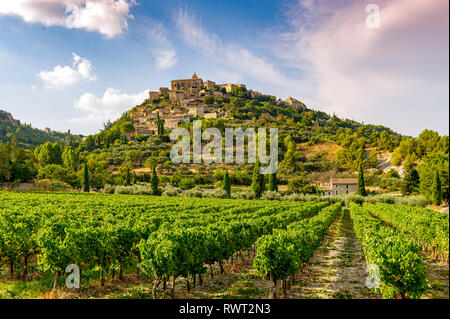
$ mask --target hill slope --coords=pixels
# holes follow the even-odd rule
[[[23,124],[14,118],[10,113],[0,110],[0,141],[4,143],[10,141],[13,136],[15,136],[17,140],[17,144],[24,147],[38,146],[46,142],[56,142],[63,141],[72,136],[73,140],[81,141],[82,136],[77,136],[66,133],[51,131],[47,132],[30,126],[31,125]]]

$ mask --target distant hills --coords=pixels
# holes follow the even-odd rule
[[[17,144],[24,147],[32,147],[37,146],[46,142],[61,142],[71,139],[77,141],[81,141],[83,135],[73,135],[69,133],[63,133],[49,130],[42,130],[34,128],[27,124],[23,124],[18,120],[14,118],[12,114],[2,110],[0,110],[0,141],[4,143],[12,141],[14,135],[16,138]]]

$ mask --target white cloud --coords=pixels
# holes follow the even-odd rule
[[[327,2],[308,0],[303,0],[297,8],[290,8],[288,16],[292,32],[274,34],[272,39],[279,56],[289,62],[292,68],[308,73],[306,85],[312,85],[314,89],[308,102],[313,103],[326,111],[368,122],[383,124],[407,133],[416,134],[426,127],[440,127],[441,132],[448,131],[448,120],[436,119],[436,113],[442,112],[442,118],[448,118],[448,1],[432,0],[379,0],[381,23],[381,29],[368,29],[365,24],[367,14],[365,10],[366,3],[345,1]],[[408,120],[398,121],[402,118]]]
[[[236,44],[223,42],[216,34],[207,32],[196,20],[195,16],[189,13],[185,10],[180,9],[177,16],[175,18],[176,26],[186,44],[197,50],[202,54],[213,60],[216,60],[217,64],[232,69],[232,72],[237,72],[243,75],[252,77],[258,80],[275,84],[286,84],[287,80],[272,64],[257,56],[245,48]]]
[[[134,18],[130,13],[131,7],[136,3],[135,0],[12,0],[0,1],[0,15],[9,15],[18,16],[28,23],[40,23],[46,26],[61,26],[73,29],[84,29],[88,31],[96,31],[107,37],[111,38],[123,33],[128,27],[128,19]]]
[[[178,63],[177,53],[173,46],[171,42],[167,37],[168,32],[161,23],[151,22],[149,28],[147,32],[148,43],[152,45],[149,46],[149,50],[155,58],[155,65],[157,70],[161,70],[168,69],[176,65],[177,61]]]
[[[54,67],[52,71],[41,71],[37,76],[44,82],[46,87],[51,88],[56,88],[60,89],[68,87],[78,83],[82,81],[96,81],[96,76],[93,71],[92,63],[87,59],[82,58],[75,53],[72,53],[73,59],[73,63],[72,67],[68,66],[59,66]]]
[[[156,62],[156,68],[159,70],[167,69],[173,67],[177,62],[176,51],[172,49],[154,49],[152,52],[155,58]]]
[[[82,126],[87,127],[99,128],[102,124],[108,120],[115,120],[120,117],[122,113],[133,107],[142,103],[148,96],[148,90],[135,94],[127,94],[113,88],[108,88],[102,97],[98,97],[90,93],[86,93],[79,98],[74,104],[74,108],[83,112],[87,113],[87,115],[81,118],[74,118],[69,120],[70,123],[75,123]]]

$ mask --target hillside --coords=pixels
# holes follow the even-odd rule
[[[17,150],[4,147],[3,156],[10,159],[11,165],[0,170],[0,181],[10,181],[54,180],[61,181],[74,188],[82,187],[84,162],[88,164],[91,188],[101,189],[108,185],[123,185],[132,182],[149,183],[152,170],[155,166],[162,187],[173,185],[186,190],[196,187],[204,189],[220,187],[227,169],[233,187],[236,191],[247,190],[252,182],[253,163],[235,164],[214,163],[210,164],[174,164],[170,156],[173,143],[170,139],[170,132],[178,126],[192,131],[194,120],[202,120],[202,130],[212,127],[218,129],[225,137],[225,129],[234,127],[251,128],[278,128],[278,159],[280,164],[277,173],[279,189],[291,193],[301,193],[316,194],[333,179],[354,179],[361,165],[365,171],[366,186],[370,189],[391,192],[400,192],[402,185],[403,170],[411,165],[415,167],[430,156],[427,163],[438,163],[444,168],[448,160],[449,138],[431,130],[425,130],[416,138],[401,135],[384,126],[360,123],[354,120],[341,118],[316,110],[293,98],[283,100],[248,89],[242,84],[217,84],[211,81],[204,82],[194,74],[193,79],[173,80],[171,89],[165,88],[149,92],[149,97],[139,105],[132,107],[114,122],[107,122],[100,133],[83,138],[55,132],[38,130],[22,124],[6,112],[1,112],[0,123],[3,130],[2,141],[11,141],[15,135],[20,146],[38,145],[47,142],[59,142],[58,145],[46,143],[32,154],[18,156]],[[448,170],[442,169],[442,184],[447,187]]]
[[[10,142],[12,137],[15,136],[18,145],[28,148],[33,146],[34,147],[45,143],[46,142],[64,142],[70,137],[76,141],[81,141],[82,135],[77,136],[67,133],[56,132],[49,130],[45,131],[29,126],[31,125],[23,124],[18,120],[14,119],[13,115],[7,112],[0,110],[0,141],[4,143],[6,142]]]

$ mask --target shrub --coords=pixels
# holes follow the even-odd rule
[[[240,191],[242,192],[237,192],[232,194],[231,198],[236,199],[245,199],[249,200],[257,198],[256,197],[255,193],[251,191]]]
[[[162,197],[163,196],[177,196],[183,191],[180,188],[173,186],[169,184],[163,189]]]
[[[210,198],[220,198],[224,199],[229,197],[228,196],[227,192],[223,189],[219,189],[221,188],[217,189],[205,191],[203,194],[203,197]]]
[[[191,188],[193,189],[185,190],[182,192],[182,196],[189,197],[195,197],[202,198],[203,196],[203,192],[198,188]]]
[[[408,205],[413,206],[426,207],[427,205],[427,201],[425,197],[421,195],[413,195],[415,196],[404,197],[400,197],[396,198],[396,204],[399,205]]]
[[[192,189],[196,186],[194,178],[182,178],[179,183],[179,187],[183,190],[188,190]]]
[[[108,184],[106,184],[103,189],[103,193],[112,194],[114,194],[116,186]]]
[[[131,188],[130,186],[126,186],[118,185],[115,189],[114,194],[132,194]]]
[[[67,184],[63,182],[45,179],[34,182],[33,191],[67,191],[71,189],[71,187]]]
[[[356,203],[360,205],[365,201],[365,197],[357,194],[348,194],[350,195],[345,195],[343,199],[346,206],[349,207],[349,204],[352,202]]]
[[[267,191],[265,192],[264,192],[261,198],[261,199],[268,200],[282,200],[282,197],[280,193],[275,191]]]
[[[142,185],[134,185],[132,186],[131,187],[133,196],[134,195],[153,195],[153,191],[151,187],[149,187]]]

